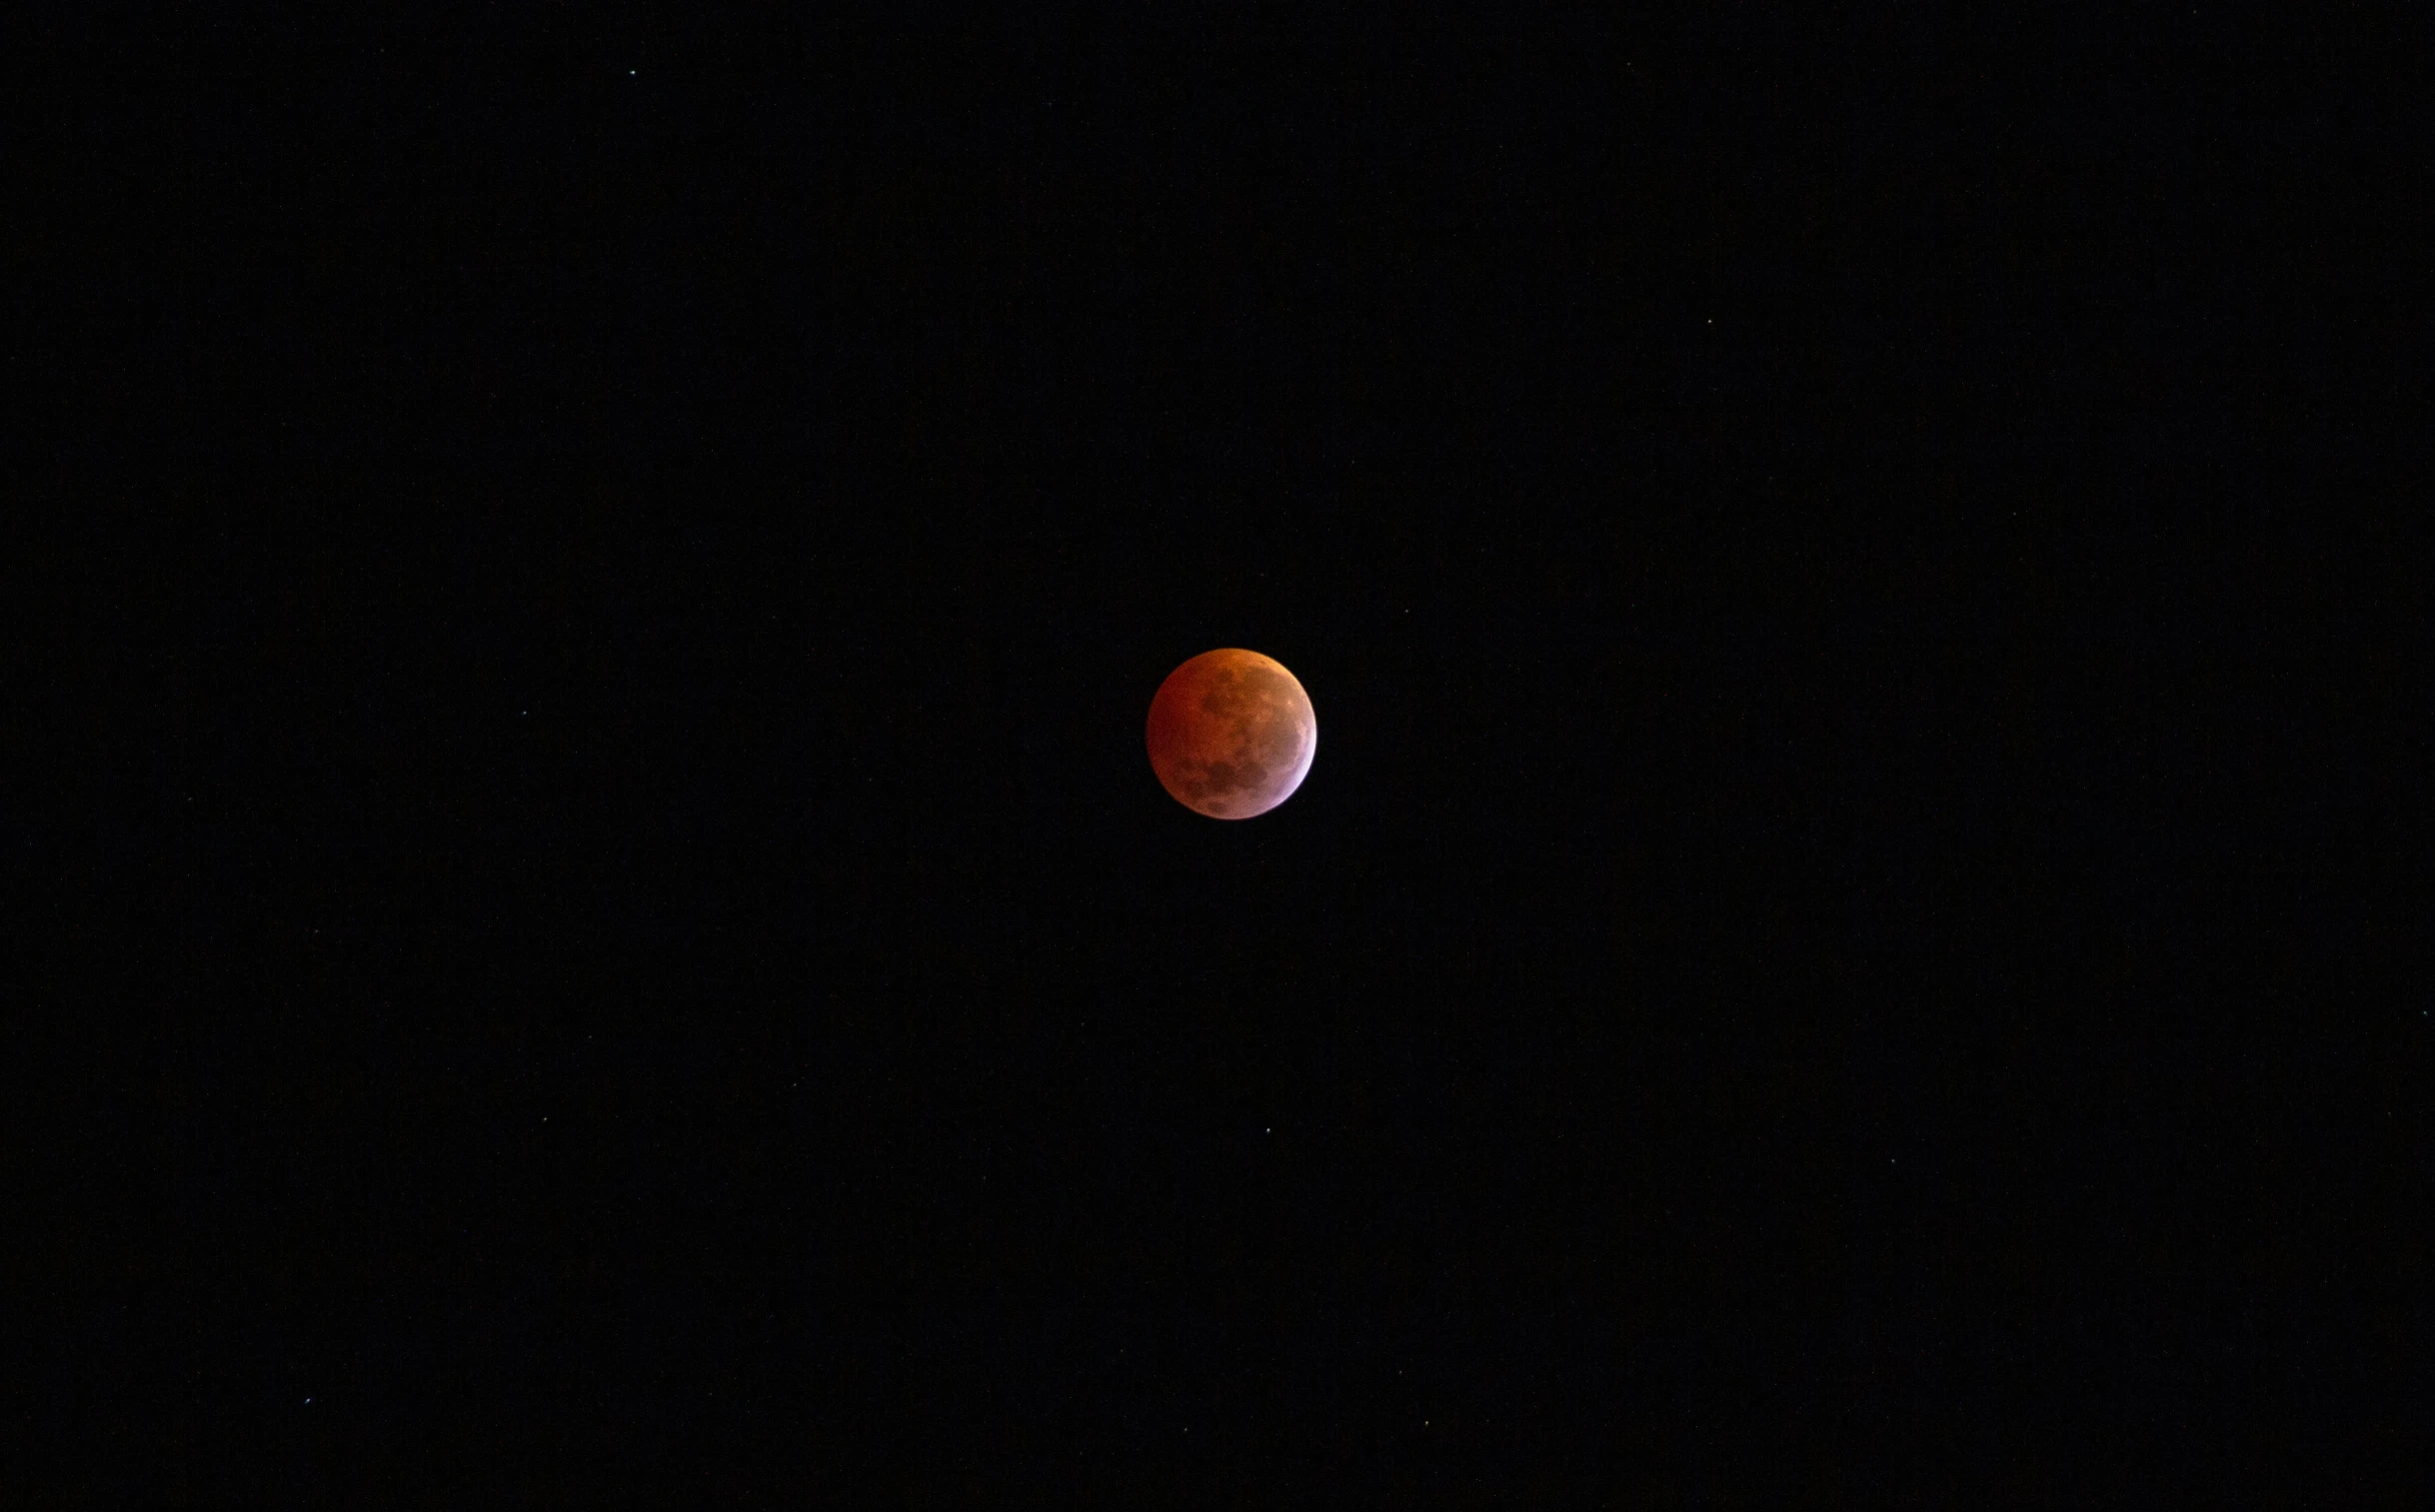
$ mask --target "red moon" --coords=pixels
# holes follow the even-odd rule
[[[1146,736],[1152,767],[1170,795],[1201,814],[1221,819],[1249,818],[1279,805],[1297,789],[1311,765],[1316,744],[1315,716],[1303,688],[1285,668],[1263,655],[1238,649],[1218,649],[1191,659],[1171,673],[1153,698]]]

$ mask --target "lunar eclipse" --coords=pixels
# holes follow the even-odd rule
[[[1197,812],[1219,819],[1246,819],[1277,807],[1299,787],[1311,764],[1316,743],[1315,717],[1306,693],[1290,672],[1270,658],[1242,649],[1218,649],[1194,657],[1171,673],[1153,697],[1146,741],[1153,769],[1170,795]]]

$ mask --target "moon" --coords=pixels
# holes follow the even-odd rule
[[[1293,675],[1271,658],[1241,649],[1218,649],[1196,656],[1173,671],[1157,691],[1149,713],[1147,743],[1152,767],[1167,791],[1184,805],[1213,818],[1243,819],[1267,812],[1291,796],[1309,771],[1316,746],[1315,718],[1308,697]]]

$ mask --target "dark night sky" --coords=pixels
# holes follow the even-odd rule
[[[5,817],[33,990],[15,1293],[44,1300],[13,1361],[1,1486],[30,1504],[117,1504],[151,1481],[320,1503],[1007,1505],[2039,1503],[2296,1484],[2399,1507],[2428,1470],[2427,1080],[2425,835],[2387,754],[2428,685],[2399,658],[2404,492],[2384,483],[2425,405],[2390,306],[2419,250],[2379,216],[2403,91],[2211,9],[2095,30],[1903,10],[1860,25],[1733,5],[1688,22],[1354,20],[1200,2],[1155,23],[1054,6],[992,20],[916,5],[889,24],[705,23],[655,7],[442,8],[307,31],[241,7],[131,39],[106,18],[61,21],[34,186],[56,209],[6,232],[23,312],[61,360],[7,460],[23,492],[61,491],[30,679],[11,743],[60,785]],[[1310,691],[1321,746],[1300,793],[1256,821],[1204,821],[1160,791],[1141,749],[1150,694],[1180,661],[1230,644],[1276,656]]]

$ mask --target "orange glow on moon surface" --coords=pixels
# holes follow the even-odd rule
[[[1271,658],[1240,649],[1219,649],[1193,658],[1172,672],[1155,695],[1148,719],[1147,744],[1153,769],[1170,794],[1195,811],[1214,818],[1242,819],[1268,811],[1292,795],[1309,771],[1316,745],[1315,718],[1307,695],[1293,675]]]

